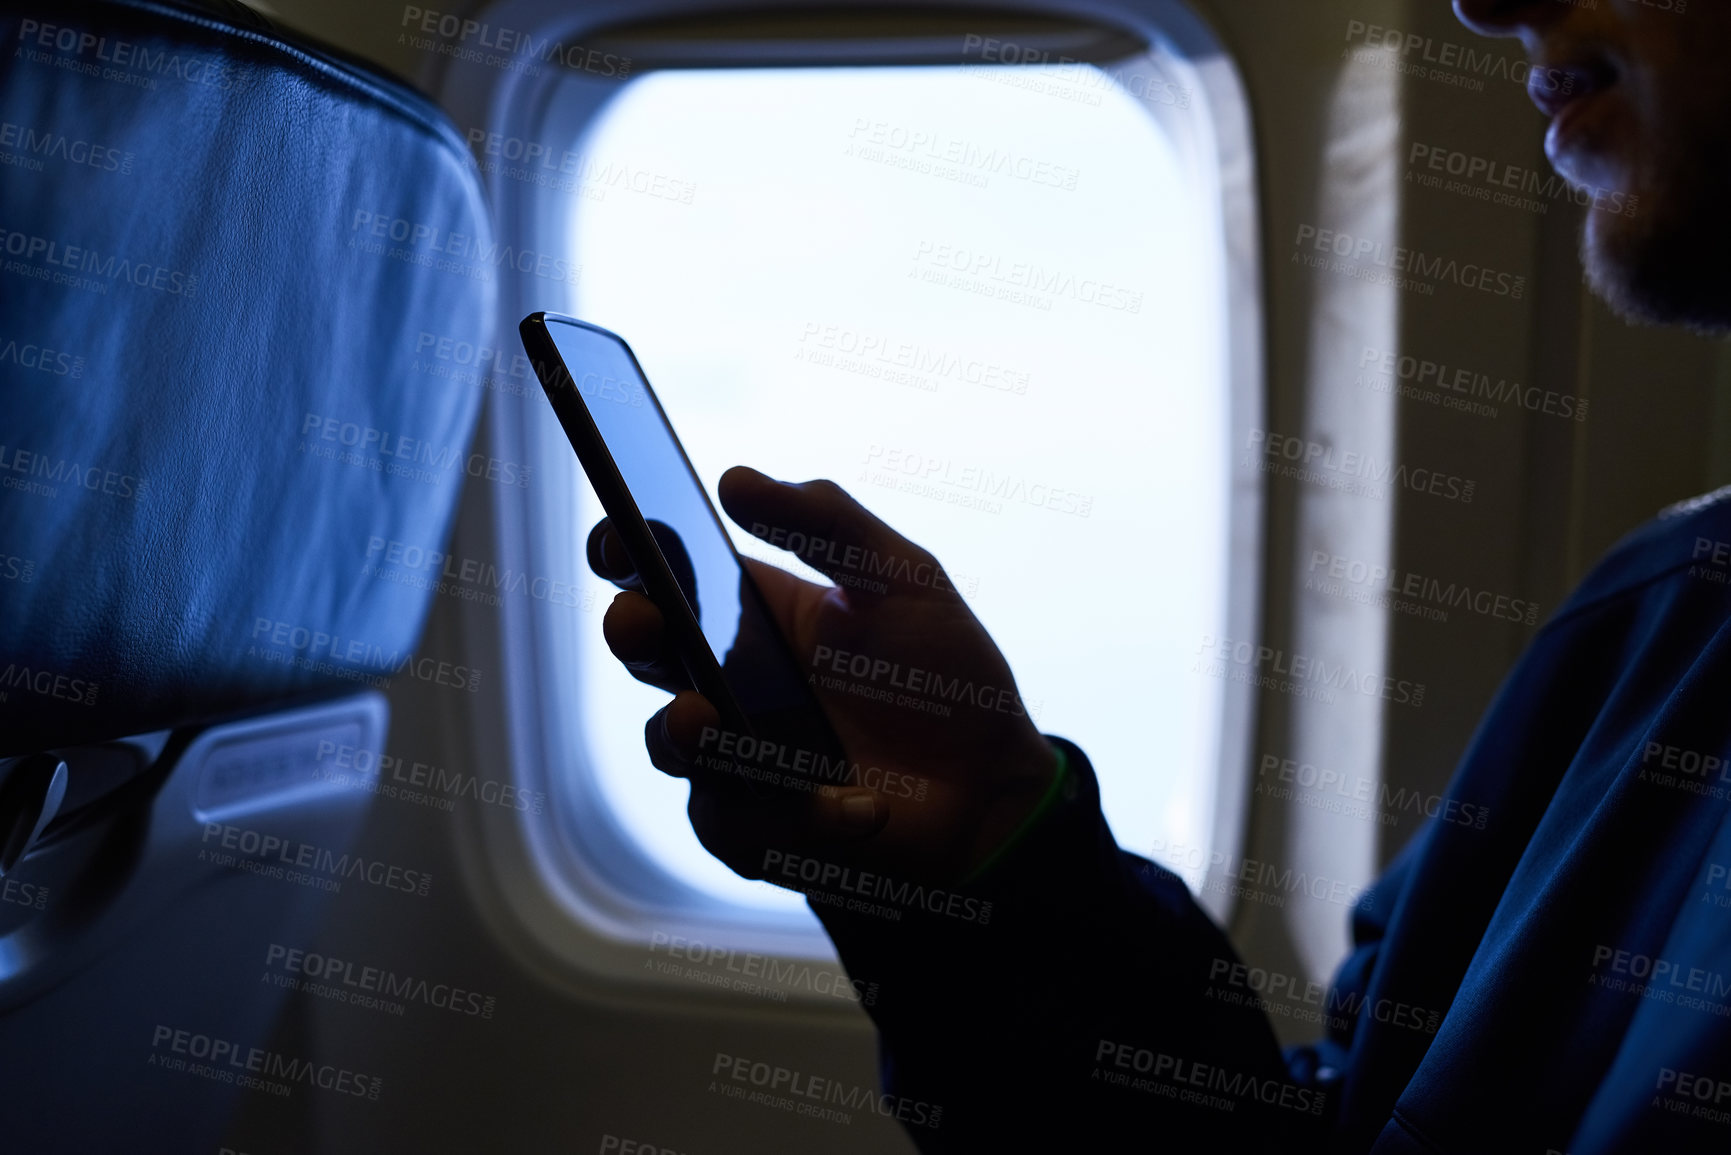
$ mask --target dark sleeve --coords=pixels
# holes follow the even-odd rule
[[[1332,1096],[1315,1077],[1315,1057],[1294,1053],[1296,1080],[1260,1007],[1239,1002],[1220,976],[1239,961],[1225,936],[1196,905],[1179,877],[1117,847],[1103,817],[1094,773],[1080,749],[1057,738],[1070,764],[1058,802],[980,881],[957,889],[963,901],[931,901],[898,917],[812,900],[857,987],[877,990],[868,1010],[878,1029],[886,1114],[900,1118],[922,1152],[1080,1150],[1086,1141],[1118,1140],[1155,1152],[1303,1153],[1316,1149],[1332,1114]]]

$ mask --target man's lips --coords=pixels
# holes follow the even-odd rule
[[[1599,68],[1575,67],[1554,69],[1551,82],[1542,81],[1536,68],[1528,84],[1536,104],[1552,113],[1544,144],[1545,153],[1555,171],[1577,188],[1626,189],[1629,172],[1619,159],[1621,152],[1614,129],[1619,117],[1618,76],[1608,65]],[[1543,92],[1533,91],[1533,85],[1543,85]]]

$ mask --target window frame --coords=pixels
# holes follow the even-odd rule
[[[516,940],[555,964],[596,977],[684,989],[702,999],[727,999],[725,992],[642,968],[652,931],[686,936],[722,948],[834,964],[827,938],[772,914],[753,912],[753,925],[713,917],[679,895],[688,888],[645,860],[613,821],[581,812],[593,796],[553,782],[572,745],[563,711],[546,710],[535,690],[557,680],[556,626],[569,630],[571,610],[528,599],[507,599],[488,627],[472,623],[464,643],[491,658],[500,675],[470,737],[476,750],[509,751],[507,772],[523,789],[543,792],[551,803],[543,813],[475,814],[462,835],[491,878],[492,908],[508,914]],[[1138,35],[1149,47],[1142,53],[1096,66],[1112,75],[1152,56],[1195,97],[1186,119],[1195,146],[1212,149],[1220,220],[1224,241],[1228,432],[1264,427],[1267,340],[1257,162],[1246,87],[1230,55],[1199,16],[1175,0],[1123,0],[1092,13]],[[460,529],[480,549],[521,573],[563,573],[538,560],[569,548],[576,526],[553,526],[549,512],[560,504],[540,496],[577,481],[578,465],[569,453],[535,457],[527,406],[545,405],[536,388],[525,398],[488,397],[479,435],[502,460],[543,462],[535,488],[466,494]],[[440,94],[460,123],[539,140],[579,138],[623,85],[568,77],[479,76],[480,69],[447,69]],[[1229,444],[1226,616],[1230,637],[1259,636],[1264,575],[1266,482]],[[1211,851],[1236,860],[1245,844],[1258,705],[1251,687],[1227,681],[1214,782]],[[567,197],[495,176],[485,178],[501,243],[532,237],[542,247],[563,246],[570,209]],[[627,14],[618,3],[554,14],[532,3],[504,6],[500,22],[578,41]],[[555,293],[500,278],[496,344],[513,349],[518,319],[537,308],[569,311]],[[671,0],[642,0],[627,11],[633,22],[673,13],[733,11],[741,5],[717,0],[695,6]],[[1209,888],[1197,899],[1219,922],[1229,919],[1236,905],[1229,888]],[[846,1008],[839,999],[792,990],[788,1003]],[[1067,15],[1060,3],[1027,8],[1028,12]],[[600,604],[583,625],[599,629]]]

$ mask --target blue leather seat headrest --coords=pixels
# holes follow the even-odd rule
[[[487,212],[463,142],[434,106],[406,89],[324,54],[226,19],[140,0],[91,0],[0,14],[0,414],[0,755],[159,729],[314,692],[428,669],[415,649],[428,607],[426,584],[378,577],[387,550],[441,550],[462,482],[521,484],[501,463],[474,460],[469,445],[482,393],[474,382],[430,373],[434,346],[488,345],[496,274]]]

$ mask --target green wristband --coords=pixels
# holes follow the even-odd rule
[[[1068,770],[1068,760],[1063,748],[1055,744],[1051,745],[1058,758],[1058,767],[1041,799],[1003,843],[989,856],[963,879],[964,883],[972,883],[983,875],[1015,846],[1051,807],[1059,794],[1061,786]]]

